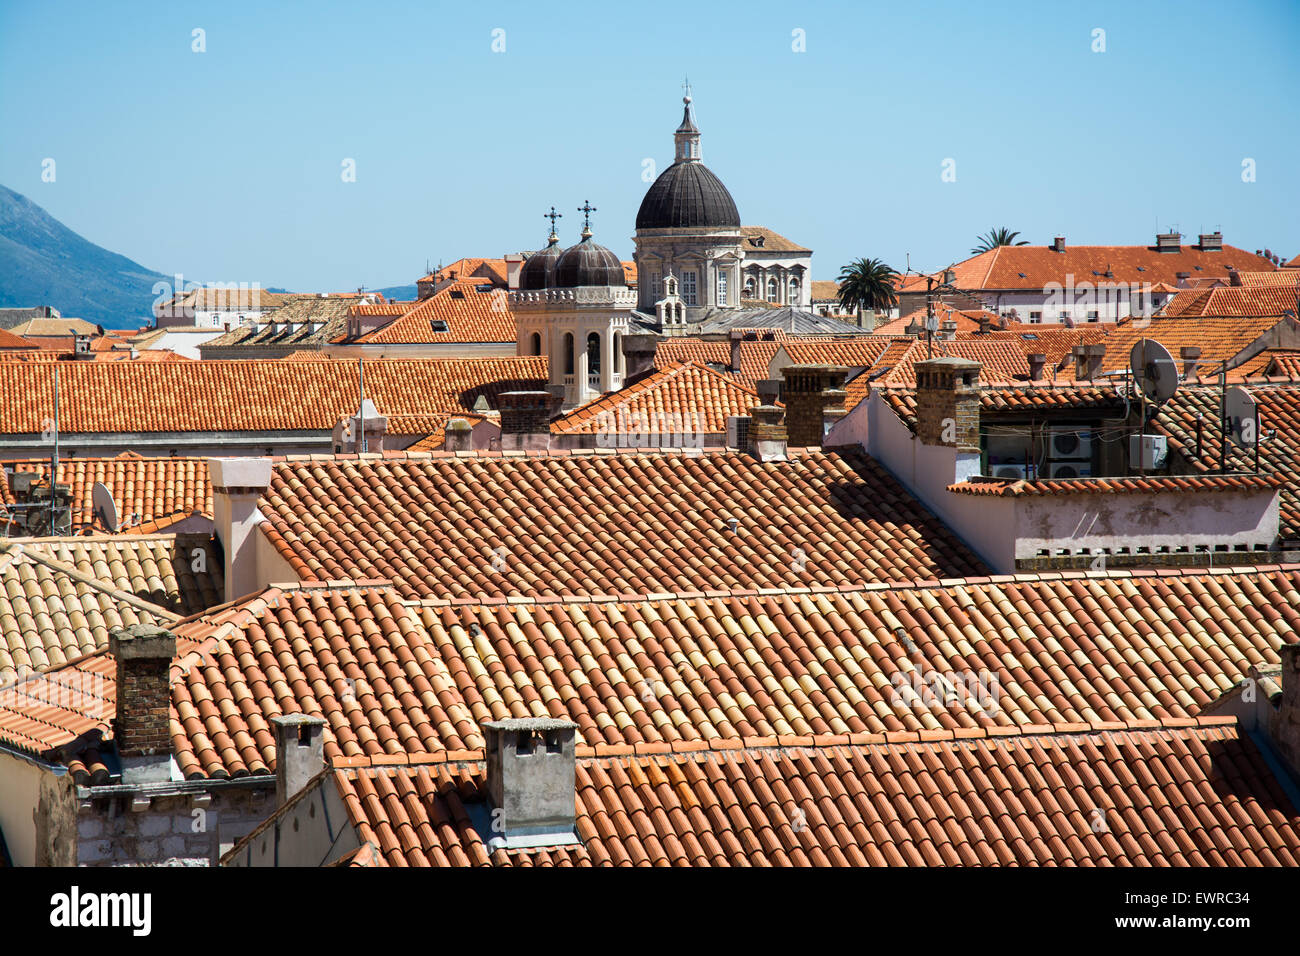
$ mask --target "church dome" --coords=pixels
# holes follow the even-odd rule
[[[519,277],[519,288],[524,291],[545,290],[553,285],[556,265],[562,254],[558,244],[558,237],[552,232],[547,248],[529,255],[521,269]]]
[[[674,163],[657,178],[644,197],[636,217],[636,229],[683,228],[711,229],[740,228],[740,217],[732,196],[718,177],[699,161],[684,160]]]
[[[558,288],[572,288],[582,286],[626,286],[625,274],[621,261],[612,251],[592,241],[590,230],[584,229],[582,241],[565,250],[556,262],[552,286]]]

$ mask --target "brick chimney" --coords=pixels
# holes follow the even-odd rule
[[[1029,368],[1031,381],[1038,381],[1042,379],[1042,375],[1046,362],[1047,358],[1045,353],[1032,353],[1027,355],[1027,361]]]
[[[1202,351],[1201,347],[1195,346],[1184,346],[1180,348],[1180,357],[1183,361],[1183,377],[1188,378],[1192,377],[1196,371]]]
[[[784,413],[780,407],[769,405],[761,405],[750,408],[752,423],[750,431],[750,440],[754,455],[762,462],[783,461],[787,460],[787,441],[786,428],[782,421]]]
[[[1213,234],[1198,234],[1198,245],[1201,251],[1222,251],[1222,231],[1216,230]]]
[[[1229,287],[1241,287],[1243,284],[1242,279],[1238,270],[1234,268],[1228,268]]]
[[[979,379],[980,363],[953,357],[943,357],[916,363],[917,437],[924,445],[954,447],[960,452],[980,453],[980,392]]]
[[[150,624],[139,624],[112,630],[109,635],[109,650],[116,662],[116,715],[114,721],[114,739],[121,762],[123,783],[131,784],[171,780],[170,685],[170,665],[176,654],[176,638],[170,631]]]
[[[282,806],[304,788],[308,782],[324,770],[326,764],[323,747],[323,735],[325,720],[319,716],[298,713],[271,717],[276,749],[276,782],[277,806]]]
[[[486,754],[486,789],[494,810],[489,845],[491,849],[566,845],[579,842],[574,832],[576,771],[575,742],[576,724],[566,720],[547,718],[514,718],[482,724]]]
[[[781,370],[784,377],[783,397],[786,405],[785,426],[789,446],[816,448],[821,447],[827,428],[826,412],[828,408],[842,408],[844,399],[843,385],[848,372],[847,367],[828,365],[793,365]]]
[[[261,580],[258,572],[256,526],[263,518],[258,508],[258,500],[271,484],[272,464],[268,458],[214,458],[208,460],[210,483],[212,487],[215,529],[224,553],[225,600],[230,601],[258,590],[267,583]]]
[[[1105,345],[1101,343],[1075,346],[1072,351],[1075,363],[1075,379],[1080,380],[1091,380],[1099,376],[1102,370],[1102,364],[1106,349]]]
[[[1181,234],[1177,232],[1156,234],[1156,247],[1157,251],[1163,253],[1168,252],[1177,253],[1181,251]]]
[[[731,330],[729,339],[730,347],[730,368],[734,371],[738,371],[741,367],[741,344],[745,337],[745,333],[740,330]]]
[[[449,452],[470,451],[473,447],[473,432],[471,424],[465,418],[450,418],[445,426],[443,450]]]
[[[502,393],[498,396],[498,407],[500,412],[501,442],[502,449],[528,449],[543,450],[550,447],[550,423],[559,400],[548,391],[516,391]]]
[[[1063,253],[1066,249],[1066,240],[1064,236],[1055,236],[1051,247],[1054,252]]]

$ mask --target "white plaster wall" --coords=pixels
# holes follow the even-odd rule
[[[299,798],[276,820],[254,835],[225,865],[236,867],[319,867],[335,861],[358,847],[359,843],[355,828],[350,825],[347,810],[331,777],[326,776],[308,793]]]
[[[33,814],[38,805],[41,776],[46,773],[34,763],[0,752],[0,830],[3,834],[10,856],[15,866],[34,866],[36,859],[36,832]]]

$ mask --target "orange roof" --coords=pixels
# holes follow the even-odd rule
[[[470,279],[451,283],[433,295],[419,302],[393,321],[352,341],[361,344],[382,344],[460,342],[482,342],[513,343],[517,336],[516,322],[508,303],[508,294],[504,289]]]
[[[269,520],[259,526],[303,580],[382,577],[413,598],[441,595],[611,594],[733,587],[837,586],[854,582],[954,576],[977,572],[981,562],[875,462],[857,450],[791,452],[792,460],[778,468],[739,452],[709,449],[684,453],[601,448],[566,452],[445,454],[297,460],[279,462],[261,508]],[[396,549],[386,543],[395,535],[410,544]],[[806,551],[805,562],[792,559],[792,548]]]
[[[878,380],[885,385],[906,385],[915,383],[914,365],[931,357],[955,357],[979,362],[981,366],[980,377],[982,382],[1008,382],[1028,378],[1029,370],[1023,347],[1017,342],[989,337],[975,337],[964,339],[947,340],[935,339],[931,348],[924,340],[913,340],[906,351],[895,359],[893,366]],[[883,360],[876,367],[884,370]]]
[[[631,287],[636,285],[638,272],[636,263],[632,261],[622,261],[621,264],[623,268],[626,284]]]
[[[796,364],[825,364],[852,368],[872,368],[893,343],[889,337],[872,334],[832,339],[817,338],[811,341],[803,337],[793,337],[782,343],[782,347],[789,358]]]
[[[551,432],[558,434],[620,434],[649,435],[672,434],[681,436],[726,433],[728,417],[748,415],[750,409],[761,403],[757,393],[740,385],[731,377],[696,363],[676,363],[664,366],[623,389],[605,394],[573,410],[551,424]]]
[[[972,742],[1042,732],[1044,724],[1074,724],[1068,733],[1093,734],[1128,720],[1192,723],[1202,709],[1236,687],[1252,667],[1274,668],[1300,614],[1300,567],[1290,565],[1255,568],[1175,569],[1004,575],[976,580],[874,583],[810,590],[685,592],[613,600],[525,598],[487,603],[437,597],[412,604],[395,587],[344,583],[275,587],[175,625],[179,654],[172,667],[173,754],[185,778],[269,774],[276,761],[269,717],[298,712],[324,715],[326,758],[367,763],[483,748],[480,722],[512,716],[568,717],[578,725],[578,742],[588,756],[630,756],[633,747],[813,746],[815,737],[840,736],[832,745],[916,744],[936,730]],[[110,735],[115,673],[111,656],[104,650],[52,673],[89,672],[103,678],[104,695],[79,707],[23,703],[21,694],[0,695],[0,740],[15,748],[50,756],[76,739],[82,748]],[[954,706],[921,707],[896,693],[914,675],[982,672],[997,689],[996,709],[973,697]],[[1008,793],[1008,785],[971,785],[959,793]]]
[[[712,341],[690,336],[679,336],[660,339],[654,359],[656,366],[662,368],[684,362],[709,363],[730,368],[731,356],[730,341]],[[790,337],[780,330],[765,330],[751,338],[742,339],[740,346],[740,371],[728,373],[743,387],[753,388],[757,382],[766,379],[771,361],[780,345]]]
[[[96,483],[103,483],[111,493],[117,506],[120,526],[123,530],[161,518],[174,518],[174,523],[194,513],[212,516],[213,510],[206,458],[147,458],[128,453],[117,457],[60,459],[57,483],[70,486],[72,496],[72,529],[74,534],[108,531],[94,509],[92,490]],[[50,463],[48,459],[3,460],[4,479],[0,484],[0,497],[6,505],[14,502],[9,475],[14,472],[37,474],[43,482],[48,482]]]
[[[813,280],[810,285],[812,302],[839,301],[839,283],[834,280]]]
[[[979,496],[1012,497],[1085,495],[1104,493],[1133,494],[1147,494],[1163,492],[1234,492],[1272,490],[1282,486],[1283,479],[1272,476],[1242,474],[1232,475],[1151,476],[1143,478],[1102,478],[1014,480],[991,478],[972,479],[950,485],[946,489],[953,493]]]
[[[32,350],[40,347],[39,345],[28,340],[21,336],[15,334],[6,329],[0,329],[0,349],[9,350]]]
[[[1167,302],[1161,311],[1162,316],[1275,316],[1285,314],[1300,315],[1300,274],[1291,285],[1274,284],[1234,287],[1228,286],[1182,291]]]
[[[1106,348],[1102,365],[1103,371],[1121,371],[1128,367],[1130,352],[1137,341],[1144,338],[1156,340],[1168,350],[1181,371],[1180,351],[1183,346],[1195,346],[1201,348],[1198,371],[1205,375],[1225,360],[1231,361],[1268,332],[1282,323],[1296,321],[1278,316],[1190,316],[1182,317],[1158,315],[1150,318],[1127,318],[1115,323],[1103,342]],[[1066,378],[1074,375],[1073,363],[1066,363],[1059,373]]]
[[[1066,283],[1067,277],[1072,276],[1074,285],[1106,282],[1142,285],[1162,282],[1178,286],[1180,272],[1193,276],[1227,277],[1230,266],[1239,270],[1273,271],[1273,265],[1264,258],[1225,244],[1220,251],[1203,251],[1194,246],[1183,245],[1179,252],[1160,252],[1149,246],[1069,246],[1060,254],[1048,246],[1000,246],[953,265],[955,288],[993,290],[1041,290],[1049,282]]]
[[[742,749],[691,747],[687,750],[598,756],[580,745],[575,771],[577,843],[540,849],[491,849],[471,822],[470,808],[489,809],[482,752],[441,753],[412,759],[409,765],[350,760],[332,770],[322,785],[338,791],[358,848],[343,860],[349,866],[404,867],[784,866],[813,867],[958,866],[1300,866],[1300,826],[1268,759],[1234,719],[1205,717],[1195,721],[1121,722],[1103,729],[1084,724],[1045,725],[997,738],[946,730],[917,735],[834,735],[745,739]],[[1232,767],[1232,786],[1223,786],[1223,766]],[[288,829],[277,840],[294,846]]]
[[[457,260],[423,277],[418,281],[440,283],[446,281],[457,281],[473,279],[487,280],[504,287],[508,280],[508,266],[504,258],[465,257]]]
[[[994,313],[983,310],[963,310],[942,302],[935,302],[935,316],[941,326],[946,321],[955,321],[958,332],[977,331],[980,327],[980,317],[986,318],[995,329],[1001,317]],[[914,323],[923,327],[928,313],[926,308],[922,307],[906,315],[876,327],[871,334],[890,335],[905,335],[905,329]]]
[[[292,430],[331,430],[340,418],[356,413],[358,388],[357,361],[282,362],[275,360],[213,360],[187,363],[60,362],[60,427],[65,433],[114,432]],[[383,414],[391,415],[470,410],[480,394],[492,401],[503,390],[541,388],[547,376],[544,356],[464,359],[375,359],[364,363],[365,392]],[[0,432],[22,434],[39,433],[53,416],[54,369],[48,365],[0,362]]]

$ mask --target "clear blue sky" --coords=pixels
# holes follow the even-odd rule
[[[86,238],[157,270],[209,281],[246,281],[316,292],[409,283],[432,261],[534,248],[544,243],[546,207],[560,207],[562,240],[576,242],[583,199],[595,203],[595,238],[628,259],[645,157],[669,164],[685,74],[692,79],[705,161],[731,189],[745,223],[766,225],[814,249],[814,278],[833,278],[842,262],[863,255],[930,270],[966,256],[977,234],[1005,224],[1037,244],[1063,232],[1073,244],[1150,244],[1158,223],[1190,235],[1220,227],[1228,244],[1300,254],[1300,5],[1293,1],[1222,3],[728,2],[566,3],[0,3],[0,182],[26,195]],[[57,182],[41,182],[41,162],[56,159]],[[357,182],[341,182],[343,159],[356,159]],[[955,159],[957,182],[941,182],[942,162]],[[206,32],[206,53],[191,52],[194,28]],[[1241,182],[1245,157],[1256,162],[1256,182]],[[1106,52],[1093,53],[1093,29],[1105,29]],[[505,29],[505,53],[491,51],[495,28]],[[807,52],[791,51],[795,29],[804,30]]]

